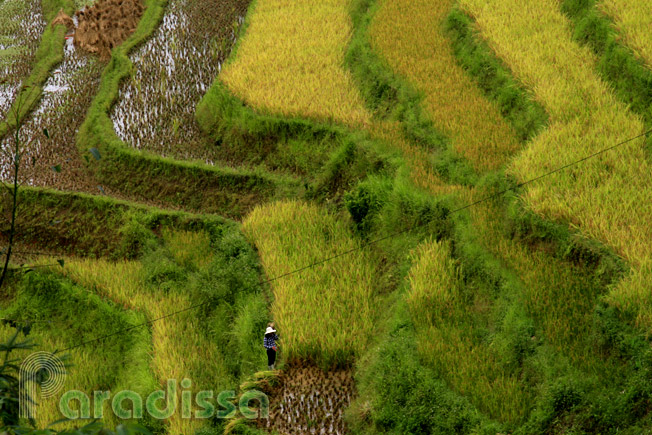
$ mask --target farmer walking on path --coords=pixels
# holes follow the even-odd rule
[[[276,340],[280,339],[279,338],[274,327],[274,323],[269,323],[264,336],[264,346],[266,349],[268,360],[268,369],[273,371],[275,362],[277,350]]]

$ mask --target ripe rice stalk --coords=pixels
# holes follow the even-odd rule
[[[495,169],[504,165],[520,146],[513,130],[501,115],[498,106],[486,98],[463,69],[458,65],[443,27],[444,22],[453,5],[453,0],[440,1],[428,0],[383,0],[370,28],[370,41],[374,49],[386,59],[392,69],[408,79],[416,88],[424,93],[424,108],[436,127],[451,138],[455,151],[469,159],[477,170],[483,171]]]
[[[372,331],[378,307],[379,299],[374,290],[374,266],[368,252],[363,249],[280,279],[271,283],[274,299],[271,310],[282,337],[281,350],[288,360],[311,360],[325,366],[351,363],[353,357],[363,350]],[[259,250],[263,267],[270,278],[275,277],[344,251],[356,248],[358,242],[352,239],[345,222],[313,205],[292,201],[285,201],[257,207],[243,223],[243,229]]]
[[[646,64],[648,68],[652,69],[652,9],[649,4],[643,1],[633,0],[601,0],[598,4],[599,9],[612,18],[616,28],[623,39],[625,44],[631,48],[639,59]]]
[[[514,159],[508,171],[520,181],[527,180],[640,134],[644,131],[644,122],[615,97],[606,84],[599,79],[595,70],[596,60],[590,48],[573,43],[570,23],[553,0],[519,2],[508,0],[460,0],[462,7],[476,19],[479,30],[492,48],[512,69],[515,75],[533,91],[550,116],[550,127],[532,140],[529,146]],[[638,278],[626,279],[613,288],[612,301],[618,300],[620,295],[637,293],[643,289],[628,290],[622,286],[636,285],[644,275],[652,282],[647,265],[652,257],[652,228],[649,224],[652,214],[652,165],[647,155],[642,138],[528,185],[523,197],[528,207],[545,218],[569,223],[571,227],[580,229],[586,236],[600,240],[629,262]],[[643,304],[632,308],[639,317],[639,324],[652,330],[652,320]]]
[[[220,78],[234,93],[248,104],[260,110],[293,117],[304,117],[341,123],[351,126],[358,127],[368,124],[370,116],[348,70],[343,67],[345,50],[352,32],[352,26],[349,14],[349,0],[314,0],[299,2],[289,2],[282,0],[257,0],[245,35],[238,48],[237,57],[222,70]]]

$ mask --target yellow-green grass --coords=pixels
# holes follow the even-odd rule
[[[274,299],[270,309],[281,337],[281,352],[288,361],[301,360],[310,360],[327,366],[333,364],[347,364],[364,349],[368,339],[372,335],[380,298],[375,294],[374,265],[369,253],[362,249],[271,282]],[[360,244],[351,237],[347,222],[313,205],[294,201],[285,201],[257,207],[243,223],[243,230],[260,252],[261,262],[269,279],[273,278],[343,252],[358,248]]]
[[[616,27],[624,41],[647,66],[648,68],[652,69],[652,5],[644,1],[636,0],[603,0],[597,4],[601,10],[612,18]]]
[[[430,163],[429,153],[425,150],[406,139],[398,122],[394,121],[378,120],[374,120],[370,125],[369,130],[370,134],[376,139],[384,141],[396,150],[399,151],[405,160],[407,175],[415,187],[435,195],[450,193],[459,189],[459,186],[448,184],[435,172],[433,167]]]
[[[74,364],[67,369],[62,388],[55,395],[49,398],[41,398],[37,389],[37,394],[34,398],[39,405],[32,408],[33,414],[37,428],[44,428],[51,423],[62,419],[63,415],[59,408],[59,398],[66,391],[78,390],[87,394],[91,400],[91,415],[93,415],[93,391],[97,389],[106,390],[111,389],[115,385],[101,385],[103,374],[108,370],[106,361],[96,358],[96,353],[92,347],[82,347],[65,352],[69,357],[68,363]],[[35,351],[51,352],[55,349],[64,349],[68,347],[68,343],[63,342],[55,332],[50,330],[47,326],[34,325],[28,337],[19,336],[19,342],[28,339],[37,346],[31,349],[16,350],[10,354],[10,358],[16,358],[22,361]],[[105,426],[114,428],[119,422],[111,409],[111,401],[106,401],[102,409]],[[0,342],[5,343],[15,332],[15,328],[0,324]],[[71,428],[75,426],[74,422],[59,424],[53,428],[60,430],[66,428]],[[75,404],[72,404],[73,409],[77,409]],[[123,357],[126,355],[116,355],[116,357]]]
[[[603,376],[610,362],[602,359],[599,349],[595,347],[590,335],[594,318],[594,309],[599,297],[600,286],[591,280],[590,272],[579,266],[573,266],[570,262],[555,258],[549,251],[521,243],[505,233],[502,220],[504,211],[499,201],[487,201],[474,206],[471,215],[471,226],[477,235],[477,241],[481,247],[500,260],[503,266],[517,275],[522,284],[516,302],[524,307],[526,312],[534,321],[543,336],[534,338],[544,342],[566,358],[577,368],[592,375]],[[473,191],[465,202],[474,202],[488,196],[491,192]]]
[[[443,24],[454,2],[450,0],[439,1],[431,0],[382,0],[381,5],[373,21],[370,31],[370,40],[373,48],[385,58],[391,68],[407,79],[425,95],[423,106],[436,127],[451,138],[455,150],[470,160],[477,170],[491,170],[502,166],[520,147],[513,131],[501,115],[497,105],[487,100],[465,71],[459,66],[454,56],[449,39],[445,35]]]
[[[473,328],[468,318],[487,304],[479,294],[472,303],[465,302],[461,292],[463,286],[458,265],[451,257],[450,244],[428,241],[420,245],[413,254],[413,264],[408,276],[410,286],[407,297],[408,306],[416,328],[418,349],[423,358],[434,367],[451,388],[466,396],[481,409],[494,418],[504,421],[516,422],[526,414],[531,398],[518,377],[505,371],[500,364],[500,359],[491,347],[473,338]]]
[[[251,106],[261,110],[293,117],[305,117],[338,122],[351,126],[360,126],[367,123],[370,116],[348,70],[343,66],[345,51],[352,33],[352,24],[349,15],[349,0],[306,0],[302,1],[272,0],[257,0],[248,19],[248,27],[238,48],[235,59],[226,66],[220,76],[229,89]]]
[[[501,0],[459,0],[464,9],[474,17],[483,36],[496,53],[509,65],[516,76],[531,89],[550,116],[549,128],[538,135],[512,163],[508,171],[521,181],[527,180],[640,134],[644,131],[643,122],[616,99],[606,84],[599,79],[595,70],[596,60],[589,48],[573,42],[570,24],[554,0],[531,1]],[[535,212],[549,219],[566,221],[589,237],[598,239],[612,248],[633,266],[632,274],[613,288],[609,300],[616,305],[634,310],[639,324],[649,329],[652,325],[652,311],[647,283],[652,282],[652,227],[649,223],[652,216],[652,168],[643,148],[643,140],[639,139],[530,184],[524,194],[525,203]]]
[[[228,387],[224,380],[230,379],[217,346],[201,333],[201,320],[192,309],[152,323],[152,367],[164,390],[168,379],[176,379],[180,391],[179,383],[186,377],[192,381],[191,390],[194,394],[201,390],[212,390],[217,394]],[[117,261],[70,258],[66,260],[64,274],[80,284],[128,309],[135,309],[144,313],[148,319],[155,319],[191,306],[192,303],[186,295],[174,292],[154,292],[146,288],[141,263],[132,261]],[[200,269],[211,263],[208,234],[180,231],[172,233],[166,232],[164,236],[176,259],[190,267]],[[183,419],[180,410],[181,395],[178,394],[177,411],[167,420],[167,432],[171,434],[192,433],[206,424],[206,420],[196,419]]]

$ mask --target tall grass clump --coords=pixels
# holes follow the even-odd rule
[[[623,38],[623,42],[631,48],[637,56],[640,59],[646,64],[648,68],[652,69],[652,36],[649,30],[652,20],[652,10],[643,2],[632,0],[603,0],[597,4],[599,9],[613,18],[616,27]]]
[[[249,105],[265,112],[278,113],[291,117],[303,117],[342,123],[354,127],[362,126],[369,122],[370,116],[349,72],[342,67],[345,51],[352,30],[351,21],[348,15],[349,0],[332,0],[295,3],[278,0],[256,0],[247,18],[246,33],[238,45],[236,57],[224,67],[220,78],[225,85]]]
[[[631,9],[638,6],[634,3],[621,2],[607,1],[602,2],[575,0],[566,0],[561,3],[561,9],[574,23],[574,38],[581,43],[586,43],[598,57],[597,69],[603,79],[610,83],[618,97],[628,104],[633,111],[642,116],[649,126],[652,122],[652,69],[638,54],[641,48],[633,41],[646,36],[636,29],[634,22],[638,19],[645,20],[646,15],[642,10],[638,16],[631,15]],[[614,9],[616,2],[622,7]],[[633,37],[632,32],[638,34]]]
[[[644,130],[643,121],[618,100],[595,72],[596,59],[590,49],[573,42],[569,22],[562,14],[556,2],[550,1],[523,4],[510,1],[492,1],[488,3],[474,0],[461,0],[462,7],[474,17],[483,36],[523,83],[532,89],[550,116],[550,127],[538,135],[510,166],[509,172],[521,181],[535,177],[548,170],[559,167],[604,148],[641,134]],[[652,229],[648,223],[652,212],[651,165],[640,139],[530,184],[523,196],[528,208],[549,219],[567,222],[588,236],[599,240],[612,248],[633,266],[633,274],[614,287],[610,300],[624,309],[635,310],[638,324],[649,330],[652,326],[652,315],[645,300],[636,302],[636,296],[645,294],[645,282],[651,279]],[[533,22],[532,16],[540,17]]]
[[[148,328],[132,328],[146,320],[140,313],[124,310],[112,301],[106,301],[86,288],[76,285],[52,272],[33,272],[25,276],[19,287],[18,298],[4,311],[2,316],[32,325],[30,335],[39,346],[39,350],[50,352],[73,347],[66,357],[70,365],[63,389],[56,395],[42,402],[37,409],[37,421],[40,428],[62,418],[59,408],[59,397],[64,391],[81,390],[93,398],[93,391],[98,389],[118,391],[122,389],[129,389],[145,396],[158,387],[149,369],[149,360],[151,335]],[[105,402],[103,407],[104,423],[114,425],[119,423],[111,408],[110,402]],[[99,342],[78,347],[82,342],[108,334],[106,339]],[[67,422],[64,427],[73,428],[75,422]],[[125,330],[123,334],[115,335],[116,330]],[[32,351],[27,351],[21,356],[25,357]]]
[[[260,348],[260,338],[269,317],[259,286],[259,269],[254,251],[234,225],[208,224],[202,230],[175,230],[163,229],[158,244],[148,246],[140,261],[127,260],[115,261],[84,259],[68,259],[63,272],[71,279],[123,308],[142,312],[148,320],[159,319],[151,324],[152,343],[151,366],[160,384],[164,385],[167,379],[189,378],[192,382],[191,391],[233,389],[240,379],[264,367],[264,353]],[[166,423],[168,433],[190,433],[206,426],[209,422],[203,419],[184,419],[176,412]],[[181,310],[177,315],[167,316]]]
[[[391,433],[425,433],[442,435],[457,434],[498,433],[502,426],[493,422],[470,403],[468,399],[453,391],[431,366],[419,356],[415,327],[404,299],[393,304],[377,334],[381,339],[357,363],[356,382],[359,394],[346,414],[346,420],[353,433],[366,434]]]
[[[469,312],[478,315],[473,296],[466,293],[458,265],[452,258],[449,245],[433,241],[422,244],[414,253],[414,263],[409,273],[408,280],[410,286],[406,299],[415,326],[419,353],[452,388],[465,396],[492,417],[505,422],[517,422],[525,416],[529,408],[530,397],[526,386],[503,366],[492,348],[474,336],[474,316],[469,317]]]
[[[363,249],[358,250],[359,244],[351,235],[345,222],[313,205],[293,201],[274,203],[264,207],[257,207],[244,222],[243,229],[259,251],[261,262],[269,278],[273,278],[303,267],[308,267],[301,272],[277,279],[271,283],[273,298],[271,312],[281,336],[281,354],[287,361],[310,360],[325,367],[347,365],[364,349],[368,338],[373,332],[374,322],[379,306],[379,296],[375,290],[375,268],[370,253]],[[352,252],[331,261],[309,267],[312,263],[346,251]]]
[[[437,129],[450,138],[455,152],[467,158],[476,170],[483,171],[495,169],[506,163],[507,159],[517,151],[520,146],[511,127],[502,117],[496,104],[487,100],[457,62],[444,28],[445,19],[452,6],[453,1],[435,2],[427,0],[409,1],[382,1],[371,24],[369,36],[372,48],[382,56],[394,71],[409,80],[416,89],[424,94],[423,107]]]

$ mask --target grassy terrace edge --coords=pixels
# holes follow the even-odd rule
[[[598,57],[597,70],[600,76],[613,87],[615,93],[621,100],[630,105],[631,110],[642,116],[648,126],[652,124],[652,71],[636,58],[632,50],[618,41],[618,34],[610,18],[599,11],[595,0],[564,0],[561,4],[561,9],[571,21],[574,27],[574,39],[580,43],[588,45]],[[652,139],[648,138],[648,145],[652,154]]]
[[[90,149],[97,148],[102,155],[99,161],[90,160],[89,164],[95,172],[99,181],[127,193],[132,197],[153,198],[167,204],[192,210],[221,214],[237,219],[255,204],[270,198],[286,196],[298,189],[297,183],[290,179],[258,171],[243,171],[227,168],[219,168],[197,162],[181,161],[130,148],[117,137],[108,113],[117,98],[120,82],[129,75],[132,67],[128,54],[131,50],[146,41],[159,24],[164,14],[167,0],[147,0],[145,11],[135,32],[121,45],[113,50],[111,58],[103,73],[100,88],[89,109],[77,137],[77,145],[80,152],[88,158]]]
[[[170,226],[181,229],[200,229],[212,224],[221,225],[236,225],[235,223],[219,216],[192,214],[181,211],[169,211],[102,196],[96,196],[80,193],[64,192],[42,188],[22,187],[19,191],[19,204],[23,211],[19,212],[17,224],[17,239],[20,244],[28,247],[33,245],[39,250],[51,250],[59,253],[89,257],[130,258],[139,256],[148,241],[148,231]]]
[[[495,56],[484,40],[473,32],[473,18],[455,6],[451,11],[446,21],[446,29],[451,37],[454,52],[461,65],[474,80],[486,96],[498,104],[503,115],[510,123],[518,134],[521,141],[529,141],[548,125],[548,116],[545,110],[515,78],[507,66]],[[555,256],[575,262],[583,262],[598,266],[614,280],[622,276],[628,268],[623,260],[601,242],[583,237],[578,231],[571,230],[565,225],[548,221],[528,210],[519,198],[520,189],[515,188],[517,182],[501,174],[498,180],[487,179],[487,183],[495,185],[498,191],[512,189],[504,194],[508,202],[506,216],[509,222],[509,233],[529,242],[542,242],[555,243]]]
[[[473,33],[472,25],[474,20],[457,7],[453,7],[446,20],[445,27],[451,40],[454,54],[460,65],[471,77],[486,96],[491,100],[497,103],[503,116],[513,128],[521,142],[525,142],[537,135],[548,123],[548,115],[545,110],[515,78],[507,65],[495,56],[487,44]]]
[[[518,198],[517,184],[501,171],[496,171],[481,178],[476,175],[472,184],[484,189],[489,195],[511,189],[498,197],[509,223],[507,230],[511,236],[527,244],[536,243],[552,243],[553,257],[581,266],[586,266],[591,275],[598,277],[605,287],[620,279],[628,267],[613,251],[598,241],[587,239],[565,225],[546,221],[525,208]],[[487,96],[498,103],[503,114],[514,127],[522,141],[532,138],[547,124],[547,114],[516,81],[502,63],[471,30],[471,22],[455,8],[448,19],[447,28],[451,33],[452,43],[461,64],[480,86]],[[406,112],[406,106],[418,103],[419,96],[403,80],[392,74],[370,47],[366,39],[366,29],[377,6],[374,0],[354,1],[353,17],[356,24],[349,64],[360,82],[369,105],[380,116],[396,115],[409,135],[410,123],[419,118],[419,114]],[[507,301],[527,285],[494,256],[482,248],[467,211],[463,211],[453,222],[454,228],[449,236],[454,246],[453,256],[467,266],[465,274],[466,278],[486,281],[490,287],[504,290],[504,297]],[[404,367],[397,363],[401,354],[414,346],[411,322],[406,314],[397,315],[389,320],[390,338],[379,345],[379,351],[371,356],[372,366],[361,372],[363,387],[368,390],[373,383],[381,391],[391,387],[395,377],[387,374],[381,381],[374,380],[379,372],[406,372],[424,370],[408,364]],[[593,315],[597,332],[616,353],[627,359],[634,355],[643,356],[635,349],[644,342],[639,331],[632,329],[623,317],[603,302],[598,302]],[[554,407],[549,397],[541,397],[537,404],[540,411],[535,412],[525,424],[530,429],[545,424]],[[360,431],[369,430],[369,411],[363,401],[358,401],[349,413],[349,421]],[[473,405],[459,403],[465,416],[476,415],[470,421],[489,429],[502,432],[504,428],[479,416]],[[432,398],[425,385],[418,384],[414,395]],[[418,420],[409,412],[397,419],[404,425]],[[387,403],[381,411],[381,418],[389,419],[392,403]],[[399,300],[395,308],[398,314],[401,310]],[[388,344],[399,340],[401,344],[393,345]],[[382,356],[390,351],[394,356]],[[509,337],[510,331],[503,331]]]
[[[373,50],[368,39],[368,29],[379,5],[378,0],[352,0],[350,12],[354,25],[354,32],[345,57],[346,62],[369,108],[376,117],[393,119],[400,122],[404,133],[407,138],[419,144],[432,153],[432,161],[435,171],[443,178],[452,184],[473,185],[478,179],[478,175],[469,162],[452,150],[449,138],[437,130],[422,108],[421,103],[425,96],[405,79],[394,72],[385,60]]]
[[[69,14],[74,13],[74,4],[72,0],[42,0],[43,15],[47,24],[35,55],[35,62],[29,76],[24,81],[7,114],[14,113],[19,109],[16,104],[16,100],[23,99],[18,116],[20,123],[39,102],[42,92],[42,86],[48,78],[50,70],[63,60],[63,50],[65,42],[64,38],[66,30],[65,26],[61,25],[54,26],[50,24],[60,9]],[[10,129],[15,128],[16,122],[14,115],[13,119],[9,118],[0,122],[0,138],[4,137]]]

